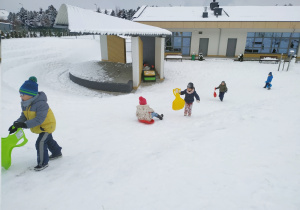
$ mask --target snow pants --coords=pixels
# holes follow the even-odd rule
[[[37,157],[37,161],[38,165],[42,166],[43,165],[48,164],[49,159],[48,150],[49,148],[49,150],[54,156],[60,154],[62,149],[53,138],[51,133],[49,133],[43,132],[45,133],[40,133],[36,142]]]
[[[222,102],[223,100],[225,93],[226,92],[219,92],[219,97]]]
[[[191,116],[193,103],[185,103],[184,114],[184,116],[188,116],[186,115]]]
[[[154,112],[151,113],[152,119],[154,117],[158,117],[158,114]]]

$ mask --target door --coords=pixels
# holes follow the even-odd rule
[[[228,38],[227,49],[226,53],[226,57],[233,57],[235,56],[236,48],[237,39],[235,38]]]
[[[200,38],[199,50],[200,51],[198,52],[203,54],[203,56],[207,56],[208,50],[208,48],[209,38]]]
[[[191,38],[189,37],[183,37],[182,40],[182,55],[190,55],[190,48]]]

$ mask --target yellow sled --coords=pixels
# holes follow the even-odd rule
[[[2,167],[3,167],[7,170],[11,165],[11,155],[13,148],[18,147],[24,146],[28,141],[28,140],[25,136],[24,132],[22,128],[19,128],[16,132],[12,134],[5,138],[1,138],[1,159]],[[22,138],[24,140],[19,144],[17,144]]]
[[[177,88],[175,88],[174,90],[173,88],[173,93],[175,97],[175,99],[172,104],[172,109],[174,110],[178,110],[183,109],[185,105],[185,101],[181,98],[179,92],[181,92],[181,89]]]

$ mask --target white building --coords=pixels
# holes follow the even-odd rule
[[[261,55],[279,55],[282,53],[287,56],[292,49],[300,57],[299,43],[300,39],[300,6],[222,6],[217,2],[213,2],[207,7],[152,7],[144,6],[140,8],[133,18],[133,21],[163,28],[173,32],[172,36],[166,36],[165,54],[179,53],[189,56],[193,53],[197,53],[202,52],[205,56],[228,57],[234,57],[244,52],[245,57],[258,57]]]

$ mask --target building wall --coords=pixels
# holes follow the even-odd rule
[[[166,22],[160,21],[162,22],[139,22],[146,24],[159,27],[164,28],[173,32],[192,32],[191,47],[190,54],[194,53],[198,54],[199,50],[200,38],[209,38],[208,56],[215,56],[226,57],[226,54],[228,38],[236,38],[237,42],[235,56],[237,56],[241,53],[244,53],[245,47],[246,46],[247,32],[300,32],[300,22]],[[298,57],[300,56],[300,52],[298,50]],[[199,34],[200,31],[203,34]]]
[[[4,32],[9,32],[13,29],[12,24],[1,22],[0,23],[0,30]]]
[[[140,37],[131,37],[131,41],[132,57],[132,65],[133,85],[133,89],[137,89],[139,86],[141,82],[141,77],[143,66],[143,43]]]
[[[107,38],[107,47],[108,57],[108,61],[113,62],[127,63],[126,62],[126,43],[125,39],[119,37],[114,35],[108,35]]]
[[[108,61],[108,56],[107,41],[107,36],[105,35],[100,35],[100,42],[101,56],[101,60],[104,61]]]

